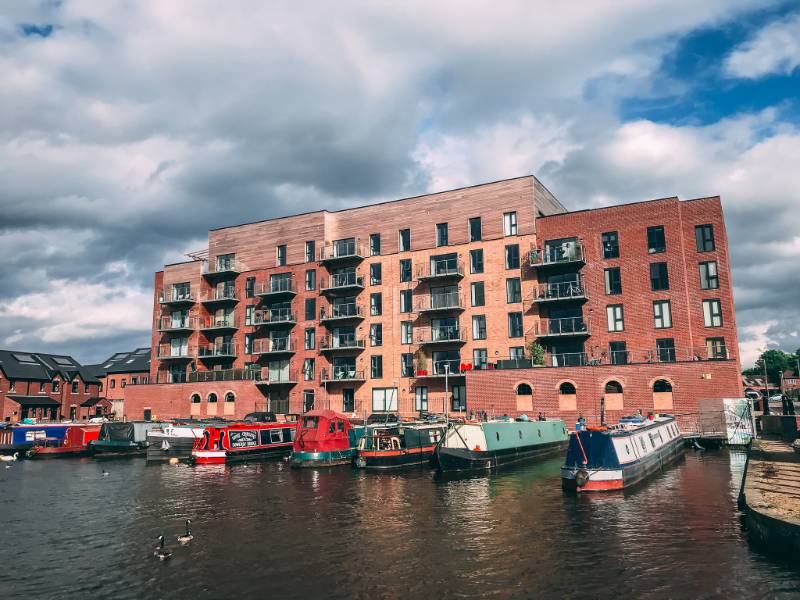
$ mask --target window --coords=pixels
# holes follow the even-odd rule
[[[436,242],[437,246],[447,246],[449,242],[448,237],[448,223],[440,223],[436,225]]]
[[[520,267],[519,244],[513,244],[511,245],[505,245],[505,269],[517,269]]]
[[[77,394],[79,390],[79,385],[78,381],[73,381],[71,384],[71,394]]]
[[[508,314],[508,336],[511,338],[523,337],[523,323],[522,312],[512,312]]]
[[[233,392],[227,392],[224,397],[224,401],[229,403],[233,403],[235,400],[235,396]]]
[[[412,263],[411,259],[400,259],[400,282],[410,282],[412,277]]]
[[[653,226],[647,228],[648,253],[652,254],[657,253],[666,252],[666,247],[664,230],[664,226]]]
[[[316,298],[306,298],[304,304],[304,314],[305,320],[315,320],[316,308]]]
[[[576,389],[575,385],[570,382],[562,382],[559,387],[559,394],[564,395],[576,395]]]
[[[373,388],[372,393],[372,410],[375,412],[393,412],[397,410],[397,388]]]
[[[718,289],[719,283],[717,269],[717,263],[713,260],[708,262],[703,262],[699,263],[700,283],[702,289]]]
[[[314,291],[316,288],[316,269],[310,269],[305,271],[305,291]]]
[[[603,254],[604,259],[619,258],[619,245],[618,234],[615,230],[614,232],[609,232],[603,233],[601,238],[602,242]]]
[[[625,341],[611,341],[609,344],[610,363],[615,365],[628,364],[628,355]]]
[[[39,393],[45,393],[46,389],[45,391],[46,384],[43,382],[42,381],[39,385]]]
[[[526,383],[522,383],[517,386],[516,393],[518,395],[524,395],[529,396],[533,394],[533,391],[530,385]]]
[[[672,386],[670,382],[663,379],[661,379],[654,382],[653,388],[653,392],[660,393],[665,393],[672,392]]]
[[[504,235],[507,236],[517,235],[517,212],[507,212],[509,213],[504,213],[503,217]]]
[[[370,316],[380,316],[382,313],[382,293],[372,293],[370,296]]]
[[[303,381],[314,381],[315,363],[315,358],[305,358],[303,365]]]
[[[304,350],[310,350],[315,349],[315,328],[306,328],[304,334]]]
[[[725,340],[723,337],[714,337],[710,338],[706,338],[707,359],[724,359],[728,358],[726,349]]]
[[[255,277],[247,277],[245,285],[245,295],[247,298],[251,298],[255,297]]]
[[[110,382],[109,389],[115,389],[116,387],[116,380],[111,378]],[[58,382],[53,381],[53,392],[57,392],[58,390]]]
[[[303,390],[303,411],[306,412],[313,410],[315,402],[315,394],[314,390]]]
[[[309,240],[305,242],[305,262],[314,262],[316,253],[315,248],[315,241]]]
[[[474,340],[482,340],[486,339],[487,335],[486,324],[486,317],[483,315],[474,315],[472,318],[472,336]]]
[[[370,342],[371,346],[376,347],[382,346],[382,323],[374,323],[370,325]]]
[[[524,346],[514,346],[509,348],[509,358],[512,360],[520,360],[524,359]]]
[[[669,283],[667,263],[663,262],[650,264],[650,273],[651,291],[661,291],[669,289]]]
[[[121,388],[125,388],[127,384],[127,380],[128,379],[125,378],[121,379],[120,386]]]
[[[251,333],[246,333],[244,337],[244,348],[245,354],[253,354],[253,347],[254,335]]]
[[[208,394],[207,401],[209,403],[216,403],[217,401],[217,397],[216,393],[212,393],[214,392]]]
[[[286,245],[278,245],[276,252],[276,262],[277,266],[286,266]]]
[[[413,321],[401,321],[401,344],[413,344]]]
[[[412,290],[400,290],[400,313],[408,313],[412,312]]]
[[[470,251],[470,272],[474,274],[483,273],[484,271],[484,264],[483,249],[475,249]]]
[[[194,404],[198,404],[201,402],[201,398],[199,394],[193,394],[191,397],[191,403]]]
[[[624,324],[623,305],[619,304],[606,306],[607,314],[608,332],[617,332],[624,331]]]
[[[472,306],[484,306],[485,304],[484,282],[475,282],[471,283],[471,302]]]
[[[381,254],[381,238],[379,233],[373,233],[369,235],[370,251],[370,256],[377,256]]]
[[[704,325],[707,327],[721,327],[722,325],[721,305],[720,300],[716,299],[704,300],[702,304],[704,319]]]
[[[346,413],[350,412],[351,413],[355,411],[355,390],[352,388],[345,388],[342,390],[343,402],[343,411]],[[338,427],[339,431],[344,431],[344,424],[342,421],[338,421]]]
[[[428,411],[428,388],[425,386],[419,386],[415,388],[415,410],[420,411]]]
[[[698,252],[707,252],[715,250],[715,245],[713,227],[711,224],[705,224],[703,225],[699,225],[695,227],[696,243],[696,248]]]
[[[608,268],[604,270],[605,282],[605,293],[608,295],[617,295],[622,293],[621,278],[621,271],[619,267],[614,267],[612,268]]]
[[[480,241],[482,238],[482,226],[480,217],[474,217],[469,219],[469,241],[471,242]]]
[[[673,338],[661,338],[656,340],[656,347],[659,362],[675,362],[676,358],[676,352]]]
[[[380,285],[382,281],[382,267],[381,263],[374,263],[370,265],[370,285]]]
[[[506,283],[507,303],[517,303],[521,302],[521,285],[520,278],[516,277],[512,278],[507,278]]]
[[[379,379],[383,377],[383,369],[382,356],[370,356],[370,375],[372,379]]]
[[[399,251],[402,252],[411,250],[411,233],[409,228],[399,230]]]
[[[666,300],[653,301],[654,327],[657,328],[672,328],[671,313],[671,308],[670,301]]]
[[[477,348],[473,350],[473,368],[478,369],[486,369],[488,364],[488,353],[487,349],[483,348]]]
[[[253,318],[255,307],[254,305],[249,305],[245,307],[245,325],[253,325]]]
[[[401,377],[413,377],[413,353],[401,353]]]

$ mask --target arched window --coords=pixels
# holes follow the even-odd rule
[[[670,382],[663,379],[659,379],[654,382],[653,387],[653,392],[659,393],[662,392],[672,392],[672,386]]]
[[[201,402],[201,398],[199,394],[193,394],[191,397],[191,402],[192,404],[196,404]]]
[[[562,382],[559,387],[559,393],[563,395],[576,395],[576,389],[574,385],[570,382]]]
[[[532,389],[530,385],[526,383],[523,383],[519,384],[516,391],[517,395],[532,395]]]
[[[224,399],[226,403],[227,402],[231,403],[235,401],[235,396],[233,392],[227,392]]]
[[[617,381],[612,380],[606,383],[605,388],[605,393],[610,394],[619,394],[623,393],[623,389],[621,384]]]
[[[208,403],[216,403],[217,401],[217,396],[216,394],[212,392],[211,394],[210,392],[207,399]]]

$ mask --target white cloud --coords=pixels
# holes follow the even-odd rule
[[[758,31],[754,37],[738,46],[727,58],[725,64],[725,72],[731,77],[754,79],[768,75],[777,74],[790,75],[800,64],[800,13],[796,13],[787,17],[783,20],[771,23]]]

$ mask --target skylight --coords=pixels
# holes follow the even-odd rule
[[[21,354],[15,353],[11,355],[18,361],[26,363],[36,363],[36,361],[32,355],[28,354]]]

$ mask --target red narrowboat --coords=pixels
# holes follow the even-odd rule
[[[293,423],[257,423],[238,423],[206,427],[203,435],[194,442],[191,459],[194,464],[221,464],[288,454],[292,451],[295,429]]]
[[[52,439],[48,438],[37,440],[26,452],[26,458],[46,458],[76,456],[86,455],[90,454],[90,442],[99,438],[101,425],[85,424],[74,424],[68,426],[64,437]]]
[[[318,467],[345,464],[351,464],[356,453],[358,442],[364,431],[364,426],[354,426],[347,417],[332,410],[313,410],[304,414],[298,421],[291,461],[292,467]]]

